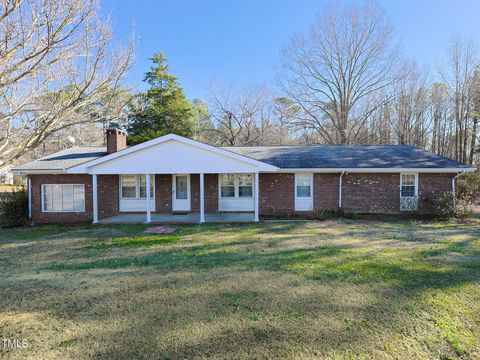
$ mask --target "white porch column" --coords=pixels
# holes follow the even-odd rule
[[[204,223],[205,222],[204,211],[204,174],[202,173],[200,173],[200,223]]]
[[[97,185],[97,176],[98,175],[94,174],[92,176],[92,190],[93,210],[93,224],[98,223],[98,204]]]
[[[145,175],[146,179],[146,223],[150,223],[151,221],[151,198],[150,189],[150,174],[147,174]]]
[[[255,222],[258,222],[259,220],[259,173],[257,172],[255,173],[254,188],[254,200],[255,218]]]

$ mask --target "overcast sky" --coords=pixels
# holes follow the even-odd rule
[[[215,1],[199,0],[140,0],[134,1],[102,0],[102,11],[110,15],[116,38],[121,39],[128,37],[134,28],[139,42],[136,61],[130,76],[130,81],[139,88],[143,87],[141,80],[150,65],[148,59],[154,52],[163,51],[169,60],[171,73],[177,76],[189,99],[208,97],[208,87],[214,80],[237,85],[271,83],[276,73],[281,48],[287,44],[292,35],[306,30],[323,8],[325,1],[301,0],[243,0],[233,1],[219,0]],[[389,1],[380,1],[386,10],[402,43],[405,56],[433,69],[443,61],[447,44],[453,35],[460,34],[474,37],[480,41],[480,27],[478,18],[480,14],[480,0],[474,0],[407,0]]]

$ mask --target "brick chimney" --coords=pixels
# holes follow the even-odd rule
[[[127,134],[125,131],[118,129],[114,128],[110,128],[106,130],[107,153],[113,153],[121,150],[126,148],[126,142]]]

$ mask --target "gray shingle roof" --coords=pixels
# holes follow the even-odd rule
[[[277,146],[255,147],[224,147],[224,149],[285,169],[300,168],[350,168],[468,168],[468,166],[444,157],[439,156],[424,150],[411,146],[403,145],[393,146],[330,146],[316,145],[314,146]]]
[[[447,158],[439,156],[413,146],[330,146],[316,145],[314,146],[276,146],[254,147],[222,147],[226,150],[285,169],[329,168],[333,169],[338,168],[468,168],[468,166]],[[11,171],[38,170],[50,170],[61,171],[69,168],[98,158],[107,155],[106,146],[93,146],[91,147],[72,147],[19,166]]]
[[[107,155],[106,146],[78,147],[68,148],[58,152],[19,166],[11,171],[30,170],[65,170],[69,168],[100,157]]]

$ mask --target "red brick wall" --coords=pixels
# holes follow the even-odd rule
[[[343,210],[348,211],[374,213],[395,213],[399,212],[399,186],[400,176],[398,173],[390,174],[360,174],[352,173],[344,175],[343,179],[342,194]]]
[[[37,174],[33,175],[29,175],[32,187],[32,219],[35,224],[46,224],[51,223],[60,224],[83,223],[87,223],[92,221],[92,179],[91,175],[72,175],[60,174],[56,175],[50,174]],[[41,184],[85,184],[85,212],[42,212],[41,203]]]
[[[204,179],[205,183],[205,213],[216,213],[218,210],[218,174],[206,174]]]
[[[191,174],[190,177],[190,184],[191,190],[190,188],[191,196],[191,206],[192,212],[199,212],[200,210],[200,178],[199,174]]]
[[[97,191],[98,209],[98,213],[99,219],[106,217],[112,216],[119,213],[119,175],[97,175],[97,183],[98,187]]]
[[[34,223],[87,223],[92,221],[92,175],[49,175],[39,174],[29,176],[32,184],[32,215]],[[345,211],[388,213],[399,213],[399,196],[400,174],[352,174],[343,175],[343,207]],[[260,215],[287,215],[294,212],[294,181],[295,175],[288,173],[260,174],[260,193],[259,200]],[[86,211],[81,213],[70,212],[62,213],[42,213],[41,208],[41,184],[65,184],[85,184],[85,193]],[[336,210],[338,206],[338,190],[339,174],[314,174],[314,210]],[[119,175],[98,175],[98,186],[99,218],[117,214],[119,207]],[[420,198],[419,211],[428,212],[428,199],[440,194],[451,191],[451,179],[454,174],[419,174],[419,194]],[[156,211],[160,213],[170,213],[172,209],[172,175],[156,175],[155,177],[156,203]],[[205,213],[214,213],[218,211],[218,174],[205,174]],[[199,174],[191,174],[191,189],[192,211],[199,212]]]
[[[319,210],[327,210],[334,211],[338,209],[339,187],[339,180],[340,174],[315,173],[314,176],[314,188],[313,193],[314,199],[314,209]]]
[[[168,174],[155,174],[155,192],[156,212],[163,213],[171,213],[172,209],[172,176]]]
[[[295,203],[294,185],[295,181],[294,174],[286,173],[280,173],[274,174],[264,173],[259,175],[259,211],[260,215],[280,215],[294,213]]]
[[[419,206],[419,210],[423,212],[429,212],[429,200],[434,197],[445,193],[446,192],[451,192],[452,188],[451,179],[456,174],[419,174],[419,199],[420,197]]]

